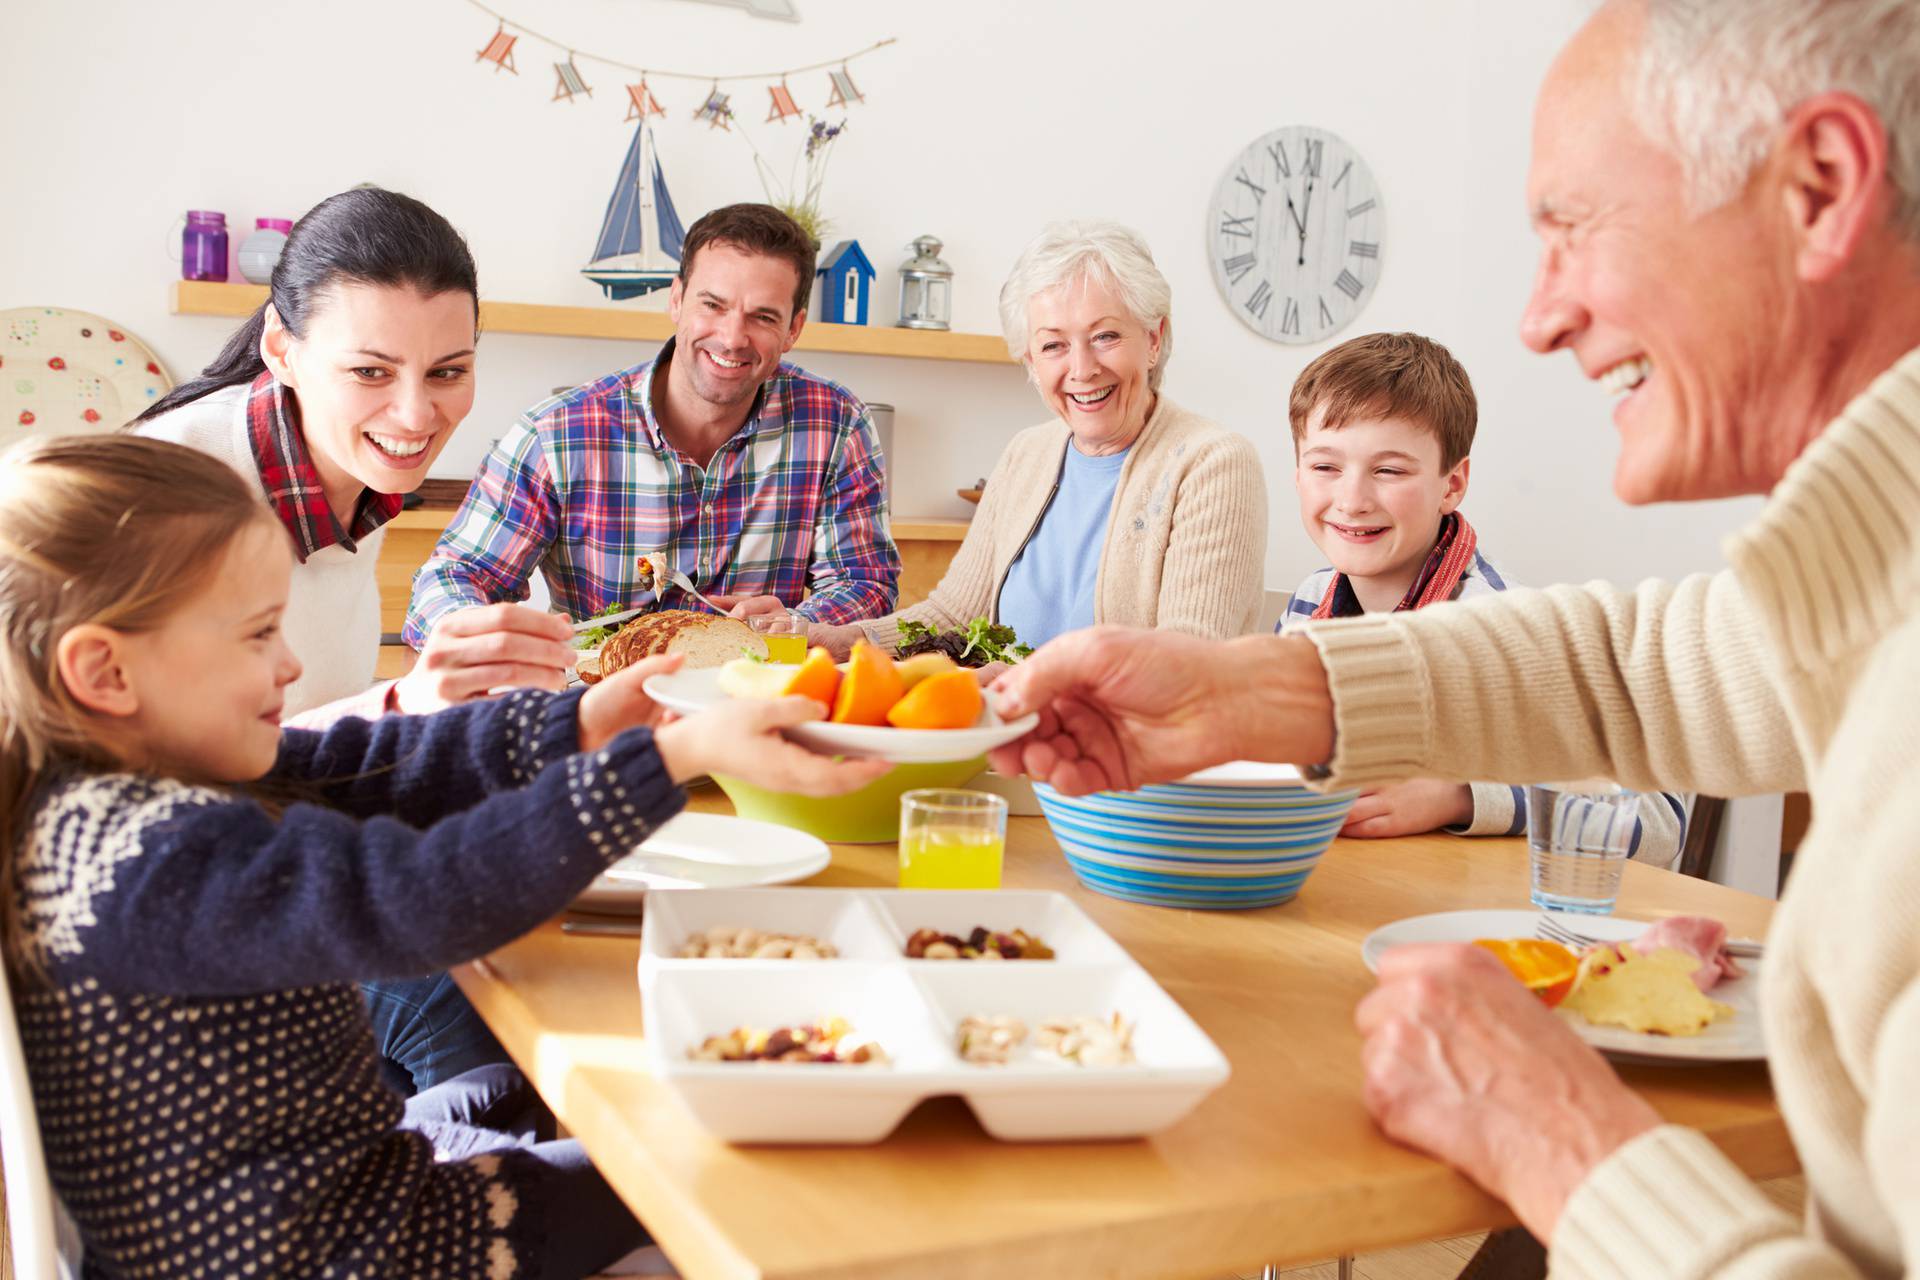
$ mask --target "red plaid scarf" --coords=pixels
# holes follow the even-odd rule
[[[363,491],[349,526],[345,529],[326,501],[319,473],[305,441],[298,400],[268,372],[262,372],[251,385],[247,405],[250,441],[268,501],[292,537],[296,554],[302,563],[314,552],[336,543],[355,553],[358,542],[400,512],[404,495]]]
[[[1408,611],[1451,599],[1473,562],[1477,541],[1476,533],[1460,513],[1454,511],[1442,519],[1439,535],[1420,572],[1394,611]],[[1337,602],[1344,596],[1351,600],[1351,589],[1344,591],[1345,575],[1335,572],[1312,618],[1317,620],[1358,613],[1357,601],[1341,613],[1336,613]]]

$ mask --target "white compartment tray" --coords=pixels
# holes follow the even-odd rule
[[[707,1129],[724,1140],[746,1143],[874,1143],[886,1137],[918,1102],[937,1095],[961,1095],[993,1137],[1021,1141],[1136,1137],[1175,1123],[1229,1077],[1229,1063],[1198,1026],[1113,940],[1061,894],[1015,891],[866,891],[802,888],[649,892],[640,961],[649,1064]],[[1134,1064],[1087,1068],[1020,1054],[1008,1065],[970,1065],[956,1052],[957,1026],[967,1015],[1013,1015],[1032,1025],[1051,1017],[1118,1014],[1133,1024]],[[707,1038],[741,1027],[771,1028],[812,1022],[838,1016],[888,1051],[890,1065],[700,1062],[688,1055]],[[822,961],[676,959],[687,936],[719,924],[803,934],[833,942],[841,957]],[[1056,949],[1054,960],[908,960],[904,939],[920,926],[963,934],[977,924],[1002,933],[1020,927]]]

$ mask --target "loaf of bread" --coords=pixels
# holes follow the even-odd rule
[[[719,667],[732,660],[749,655],[763,659],[768,655],[765,643],[744,621],[691,610],[665,610],[640,616],[624,626],[601,647],[597,663],[584,659],[578,669],[583,682],[592,683],[652,655],[683,654],[686,668]]]

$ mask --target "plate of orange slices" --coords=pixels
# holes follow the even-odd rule
[[[901,660],[890,659],[874,645],[856,643],[847,663],[836,663],[824,648],[812,648],[800,664],[775,664],[743,658],[719,667],[652,676],[645,684],[647,694],[664,707],[682,714],[693,714],[731,700],[807,696],[829,708],[827,719],[787,729],[787,736],[818,753],[884,759],[900,763],[931,763],[970,760],[1027,734],[1039,721],[1033,713],[1010,722],[999,715],[990,692],[981,690],[974,672],[957,666],[943,654],[924,654]]]

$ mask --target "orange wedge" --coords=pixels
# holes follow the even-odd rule
[[[811,698],[831,708],[834,704],[841,681],[841,674],[827,650],[817,647],[810,650],[804,660],[794,671],[792,677],[782,691],[782,696],[800,695]]]
[[[1494,954],[1509,971],[1550,1007],[1558,1004],[1571,991],[1579,966],[1579,959],[1572,951],[1559,943],[1533,938],[1513,939],[1476,939],[1473,944]]]
[[[958,729],[971,727],[979,716],[984,701],[973,671],[956,669],[926,677],[914,685],[886,714],[887,723],[902,729]]]
[[[842,677],[832,707],[830,722],[876,726],[886,725],[888,712],[903,696],[904,686],[892,660],[874,645],[861,640],[853,646],[846,674]]]

